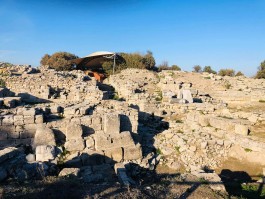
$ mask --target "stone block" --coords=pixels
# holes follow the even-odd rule
[[[95,147],[95,143],[94,139],[90,136],[88,138],[87,136],[86,143],[86,148],[94,149]]]
[[[81,125],[79,124],[77,124],[71,123],[67,125],[66,130],[66,139],[69,140],[82,138],[82,135],[83,133]]]
[[[14,115],[6,115],[2,116],[3,120],[2,118],[2,125],[14,125]]]
[[[7,134],[15,132],[15,127],[10,125],[6,126],[0,126],[0,141],[2,137],[2,139],[4,139],[6,139],[4,138],[8,135]]]
[[[66,141],[65,146],[65,148],[69,151],[82,151],[85,147],[84,140],[80,138],[78,139],[73,139]]]
[[[235,127],[235,132],[236,134],[247,135],[249,134],[249,130],[248,126],[240,124],[236,124]]]
[[[193,99],[191,93],[191,91],[189,90],[184,90],[182,91],[183,99],[188,101],[188,103],[193,103]]]
[[[45,161],[54,160],[56,156],[56,151],[55,146],[45,145],[41,145],[36,147],[36,161]]]
[[[130,132],[128,131],[126,131],[121,133],[120,132],[119,136],[117,136],[113,137],[112,142],[113,142],[112,147],[121,147],[134,146],[135,144]]]
[[[93,125],[97,125],[101,124],[102,120],[103,119],[99,116],[94,116],[96,117],[92,117],[92,123]]]
[[[40,145],[50,145],[54,146],[56,145],[55,136],[53,130],[49,128],[42,126],[43,127],[39,127],[36,131],[33,144],[33,147],[36,147]]]
[[[23,115],[15,115],[14,118],[14,125],[24,125],[24,119]]]
[[[85,116],[81,117],[81,124],[86,126],[90,126],[92,123],[92,117],[90,116]]]
[[[123,152],[121,147],[117,148],[111,148],[105,151],[104,151],[106,158],[106,162],[112,163],[111,162],[113,161],[118,162],[122,161],[123,157]]]
[[[35,120],[35,119],[34,115],[26,115],[28,116],[24,116],[24,124],[34,124]]]
[[[25,116],[32,116],[36,115],[36,109],[34,108],[26,108],[24,107],[22,111],[24,113],[21,113]]]
[[[142,152],[140,144],[136,144],[138,145],[127,147],[122,148],[124,149],[124,160],[134,160],[142,158]]]
[[[105,161],[105,157],[103,152],[102,151],[98,151],[88,150],[90,151],[83,152],[81,156],[82,162],[84,166],[87,166],[103,164]]]
[[[95,135],[94,140],[95,138],[95,149],[98,150],[103,150],[114,147],[116,146],[114,145],[111,138],[109,137],[107,137],[103,135]]]
[[[9,140],[10,138],[13,139],[18,139],[20,137],[20,133],[16,131],[12,131],[7,134]]]
[[[44,122],[43,117],[43,115],[35,115],[35,122],[36,124],[40,124]]]
[[[80,168],[64,168],[64,170],[63,168],[59,174],[59,176],[69,176],[78,177],[80,172]]]
[[[120,132],[120,118],[118,114],[114,114],[110,113],[109,114],[105,114],[104,117],[104,132],[112,135],[117,134],[121,133]]]

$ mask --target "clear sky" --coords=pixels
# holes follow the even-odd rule
[[[17,64],[30,64],[37,67],[41,58],[45,53],[51,54],[57,51],[65,51],[73,53],[81,57],[96,51],[133,52],[139,52],[143,53],[151,49],[158,64],[166,60],[170,65],[177,64],[184,70],[191,71],[193,66],[198,64],[202,66],[209,65],[216,70],[223,68],[231,68],[242,71],[247,75],[254,75],[261,61],[265,60],[265,0],[71,0],[0,0],[0,61],[5,61]]]

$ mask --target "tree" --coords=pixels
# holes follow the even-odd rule
[[[41,65],[47,65],[54,69],[58,71],[65,70],[71,70],[73,66],[73,65],[70,61],[70,60],[78,58],[79,57],[75,55],[67,52],[57,52],[51,55],[46,54],[42,57],[41,62],[40,60]]]
[[[265,79],[265,59],[262,63],[261,61],[260,67],[259,65],[258,71],[256,75],[256,78],[259,79]]]
[[[201,72],[201,66],[197,65],[196,65],[192,68],[195,70],[193,71],[197,73]]]
[[[232,69],[221,69],[218,73],[218,75],[223,76],[231,76],[231,77],[235,76],[235,71]]]
[[[172,65],[171,68],[172,70],[181,71],[181,68],[180,67],[176,65]]]
[[[239,71],[234,75],[237,76],[244,76],[244,74],[240,71]]]
[[[211,66],[205,66],[203,70],[203,72],[209,72],[207,73],[217,74],[217,72],[213,70],[212,70]]]
[[[127,68],[133,68],[146,69],[153,70],[155,67],[155,60],[151,51],[147,51],[147,53],[143,55],[139,53],[119,53],[121,60],[117,59],[116,62],[115,73],[117,73]],[[102,65],[103,68],[105,73],[108,75],[112,74],[113,61],[105,61]]]

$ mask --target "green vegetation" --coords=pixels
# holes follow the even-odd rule
[[[0,79],[0,87],[5,87],[6,85],[5,81],[2,79]]]
[[[51,55],[47,54],[46,54],[43,56],[40,62],[41,65],[47,65],[52,68],[58,71],[61,71],[70,70],[73,68],[73,64],[70,61],[70,60],[78,58],[79,57],[75,55],[67,52],[57,52]]]
[[[176,120],[176,123],[183,123],[183,121],[181,120]]]
[[[181,68],[180,67],[176,65],[172,65],[171,67],[169,66],[167,61],[164,61],[158,66],[158,70],[159,72],[163,70],[168,70],[181,71]]]
[[[156,91],[157,93],[157,97],[155,99],[156,101],[161,102],[163,98],[162,91],[158,90],[160,91]]]
[[[197,65],[196,64],[193,68],[194,70],[193,71],[197,73],[201,72],[202,70],[201,66]]]
[[[161,155],[162,155],[162,153],[161,149],[157,148],[156,150],[156,154]]]
[[[218,75],[223,76],[228,76],[232,77],[235,76],[235,71],[232,69],[221,69],[218,73]]]
[[[252,152],[252,150],[248,148],[244,148],[245,152]]]
[[[265,100],[259,100],[260,103],[265,103]]]
[[[154,69],[156,63],[152,53],[151,51],[147,51],[147,53],[146,54],[134,53],[121,53],[119,54],[121,58],[116,60],[115,73],[118,73],[123,70],[129,68],[147,69],[151,70]],[[102,63],[102,66],[104,71],[107,76],[111,75],[113,72],[113,61],[106,61]]]
[[[177,153],[180,153],[180,150],[179,152],[180,147],[179,146],[175,146],[175,149]]]
[[[224,86],[226,89],[230,89],[232,85],[228,82],[226,82],[225,81]]]
[[[217,74],[217,72],[213,70],[212,70],[211,66],[205,66],[203,70],[203,72],[209,72],[207,73]]]
[[[239,71],[234,75],[237,76],[244,76],[244,74],[240,71]]]
[[[211,79],[211,77],[204,77],[204,79]]]
[[[265,196],[265,188],[264,188],[260,190],[259,191],[260,185],[261,184],[247,184],[243,183],[245,184],[241,184],[242,190],[244,197],[249,198],[264,198]]]
[[[204,179],[205,178],[199,178],[199,182],[203,184],[209,184],[209,181]]]
[[[181,130],[179,130],[175,133],[183,134],[184,132]]]
[[[262,63],[261,61],[260,67],[259,65],[258,71],[255,77],[258,79],[265,79],[265,59]]]
[[[234,119],[234,118],[226,116],[217,116],[225,119]]]

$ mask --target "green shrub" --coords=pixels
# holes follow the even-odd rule
[[[265,79],[265,59],[262,63],[261,61],[260,67],[259,65],[258,71],[255,77],[255,78],[260,79]]]
[[[245,152],[252,152],[252,149],[246,148],[244,148]]]
[[[228,76],[232,77],[235,76],[235,71],[232,69],[221,69],[218,73],[218,75],[223,76]]]
[[[0,79],[0,87],[6,87],[6,84],[4,80],[2,79]]]
[[[237,76],[244,76],[244,74],[240,71],[239,71],[234,75]]]
[[[213,70],[212,70],[211,66],[205,66],[203,70],[203,72],[209,72],[207,73],[217,74],[217,72]]]
[[[196,65],[192,68],[195,69],[193,71],[198,73],[201,72],[202,68],[200,67],[202,66]]]
[[[78,58],[79,57],[75,55],[67,52],[57,52],[51,55],[46,54],[42,57],[41,62],[40,60],[41,65],[48,65],[49,67],[54,69],[58,71],[70,70],[73,68],[73,64],[70,61],[70,60]]]
[[[181,68],[180,67],[176,65],[172,65],[171,68],[173,70],[177,71],[181,71]]]
[[[260,103],[265,103],[265,100],[259,100]]]

